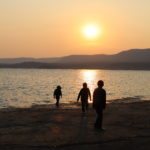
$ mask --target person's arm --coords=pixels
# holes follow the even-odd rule
[[[55,89],[53,94],[54,100],[56,97],[56,91]]]
[[[62,99],[62,91],[60,91],[60,95]]]
[[[78,95],[77,102],[79,101],[81,94],[82,89],[81,89]]]

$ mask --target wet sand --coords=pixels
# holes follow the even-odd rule
[[[34,107],[26,109],[15,109],[7,111],[0,111],[0,150],[52,150],[56,149],[67,150],[75,150],[79,149],[84,150],[89,150],[93,149],[98,150],[100,149],[105,150],[128,150],[132,149],[141,150],[150,150],[150,101],[143,101],[145,102],[123,103],[114,103],[108,104],[106,109],[104,113],[104,121],[103,125],[106,131],[102,132],[94,130],[93,125],[96,115],[93,109],[90,107],[89,111],[84,116],[81,112],[81,108],[77,106],[77,107],[73,109],[69,108],[62,108],[56,109],[48,107]]]

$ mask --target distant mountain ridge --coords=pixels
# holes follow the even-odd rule
[[[123,51],[119,53],[111,55],[100,54],[94,55],[73,55],[61,57],[47,58],[11,58],[0,58],[0,64],[13,64],[26,62],[30,62],[47,63],[54,63],[65,64],[69,63],[74,64],[91,63],[150,63],[150,48],[146,49],[134,49]]]
[[[59,58],[31,58],[25,57],[21,57],[19,58],[0,58],[0,63],[3,64],[13,64],[27,62],[39,62],[48,63],[52,63],[56,62]]]
[[[105,63],[103,62],[108,63],[141,63],[139,62],[143,63],[150,62],[150,49],[133,49],[131,50],[123,51],[117,54],[109,55],[102,54],[92,55],[73,55],[64,57],[59,60],[59,62],[64,63]]]

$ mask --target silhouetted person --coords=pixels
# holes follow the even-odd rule
[[[83,112],[85,112],[85,110],[88,110],[88,97],[89,97],[91,101],[91,94],[89,88],[87,87],[87,83],[83,83],[83,87],[80,91],[78,95],[77,102],[79,101],[80,97],[81,97],[82,111]]]
[[[62,99],[62,95],[61,86],[57,86],[57,87],[54,91],[54,97],[56,100],[56,106],[59,107],[59,101],[61,96]]]
[[[98,86],[99,87],[95,89],[93,95],[93,107],[95,110],[97,114],[97,116],[94,126],[96,129],[105,130],[102,128],[103,114],[103,110],[105,109],[106,105],[106,91],[103,89],[104,83],[102,80],[99,80],[97,84]]]

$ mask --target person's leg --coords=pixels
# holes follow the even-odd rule
[[[99,123],[99,127],[102,129],[103,116],[103,112],[102,109],[99,113],[99,121],[100,119]]]
[[[97,117],[96,115],[96,118],[94,126],[96,128],[98,128],[99,120],[99,114],[97,110],[98,109],[95,109]]]
[[[96,109],[97,117],[95,123],[95,128],[97,128],[101,129],[102,127],[102,123],[103,115],[103,111],[99,109]]]
[[[83,101],[81,101],[82,105],[82,112],[85,112],[85,102]]]
[[[56,101],[56,106],[59,107],[59,98],[57,98]]]
[[[85,107],[88,112],[88,108],[89,104],[88,103],[88,99],[85,104]]]

